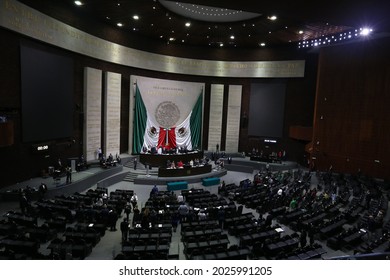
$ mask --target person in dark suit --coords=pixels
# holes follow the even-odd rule
[[[122,242],[125,242],[127,239],[129,228],[129,224],[128,219],[125,218],[121,223],[120,225],[120,229],[122,234]]]
[[[137,159],[138,158],[134,157],[133,162],[134,170],[138,169],[137,168]]]
[[[43,199],[45,195],[46,191],[47,193],[47,188],[46,184],[42,183],[41,183],[39,187],[40,200],[41,199]]]
[[[66,184],[68,184],[72,182],[72,168],[69,166],[67,166],[66,169]]]

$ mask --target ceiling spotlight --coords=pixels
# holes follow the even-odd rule
[[[191,25],[191,23],[190,22],[186,22],[185,25],[186,27],[190,27]]]
[[[300,31],[297,33],[302,34],[304,33],[303,30],[298,30]]]
[[[372,31],[372,29],[368,28],[361,28],[360,31],[360,35],[365,36],[369,35]]]
[[[134,15],[133,18],[135,20],[139,20],[139,16],[138,15]]]
[[[232,39],[235,39],[235,37],[236,36],[232,35],[231,34],[230,39],[234,40]]]
[[[171,38],[170,36],[169,41],[174,41],[176,39],[172,37]]]
[[[273,15],[271,16],[266,17],[268,18],[268,19],[273,21],[277,19],[277,16]]]
[[[119,22],[118,24],[117,22],[117,26],[122,27],[123,25],[123,24]]]
[[[220,47],[224,47],[222,46],[225,44],[221,43],[219,45]]]
[[[266,44],[263,42],[259,44],[260,46],[264,47]]]
[[[80,6],[84,4],[80,1],[74,1],[75,5]]]

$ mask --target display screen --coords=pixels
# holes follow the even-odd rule
[[[21,44],[21,84],[22,118],[22,132],[23,142],[34,142],[52,140],[63,138],[71,137],[73,130],[73,92],[74,88],[73,81],[73,59],[52,53],[30,44]]]

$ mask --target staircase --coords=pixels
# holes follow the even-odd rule
[[[134,170],[134,157],[132,157],[124,166],[130,170],[126,176],[123,180],[123,181],[132,182],[140,175],[146,175],[146,170],[144,165],[138,161],[136,170]],[[149,175],[156,176],[158,176],[158,169],[154,168],[151,170],[149,170]]]

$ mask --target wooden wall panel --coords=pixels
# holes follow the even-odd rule
[[[356,173],[359,169],[365,174],[382,178],[390,178],[388,167],[390,152],[389,146],[390,116],[388,109],[390,102],[390,67],[389,38],[380,40],[374,40],[369,43],[359,43],[322,49],[320,53],[318,82],[317,87],[317,101],[315,110],[314,133],[313,141],[317,148],[316,155],[317,161],[315,165],[321,169],[327,169],[331,164],[335,171],[352,173]]]

